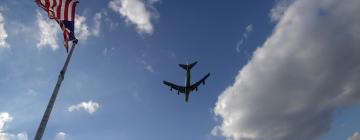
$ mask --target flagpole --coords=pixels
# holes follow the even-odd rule
[[[76,43],[77,45],[77,39],[75,42],[74,40],[69,54],[68,55],[64,65],[59,75],[58,80],[54,89],[51,97],[49,101],[47,106],[46,111],[45,111],[40,124],[37,130],[34,140],[41,140],[43,135],[48,121],[53,107],[60,88],[61,84],[64,79],[65,73],[67,69],[67,67],[69,63],[73,52],[75,48]]]

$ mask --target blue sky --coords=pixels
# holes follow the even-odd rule
[[[360,19],[356,17],[358,0],[346,0],[348,4],[331,0],[279,0],[273,1],[235,0],[219,1],[211,0],[183,1],[153,0],[112,0],[104,1],[88,0],[79,2],[77,9],[77,36],[80,40],[68,69],[43,139],[72,140],[124,139],[129,140],[149,139],[168,140],[221,140],[227,138],[237,140],[269,140],[303,139],[336,140],[342,139],[359,140],[359,111],[360,90],[356,85],[360,84],[358,46],[360,38]],[[66,56],[59,27],[52,21],[48,20],[46,14],[31,1],[3,0],[0,5],[0,46],[0,140],[23,140],[23,137],[33,138]],[[179,84],[184,84],[185,71],[176,64],[200,61],[192,71],[192,81],[198,80],[207,73],[212,73],[206,85],[200,87],[198,92],[191,94],[189,103],[185,103],[182,95],[178,95],[162,84],[163,79]]]

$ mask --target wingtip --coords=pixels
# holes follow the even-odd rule
[[[209,73],[205,76],[208,77],[210,76],[210,73]]]
[[[171,83],[169,82],[164,80],[163,83],[163,84],[168,85]]]

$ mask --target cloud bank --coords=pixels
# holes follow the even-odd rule
[[[285,11],[279,20],[272,34],[261,47],[256,50],[248,64],[241,69],[235,79],[235,83],[226,89],[218,98],[214,111],[217,116],[222,118],[222,122],[214,128],[213,134],[219,134],[229,139],[240,140],[315,140],[330,129],[334,111],[358,103],[360,99],[360,19],[359,0],[299,0],[293,2]]]
[[[89,113],[90,114],[92,114],[96,112],[97,110],[98,108],[99,110],[100,105],[99,103],[91,101],[87,101],[89,102],[83,102],[79,104],[75,105],[72,105],[68,107],[68,111],[70,112],[83,110]]]
[[[348,140],[360,140],[360,133],[359,132],[355,132],[352,136],[347,139]]]
[[[135,24],[137,29],[139,33],[143,33],[152,34],[154,29],[153,28],[153,24],[151,23],[151,19],[155,18],[158,16],[153,5],[159,2],[159,0],[150,0],[146,1],[140,0],[113,0],[109,2],[109,6],[114,12],[118,12],[122,17],[124,17],[127,23]]]

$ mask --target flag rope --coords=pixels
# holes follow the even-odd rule
[[[73,52],[77,43],[77,40],[74,40],[71,49],[64,64],[62,69],[59,74],[58,80],[54,89],[43,116],[34,138],[34,140],[41,140],[43,135],[48,121],[52,110],[60,88],[61,84],[64,79],[65,74],[69,63]]]

